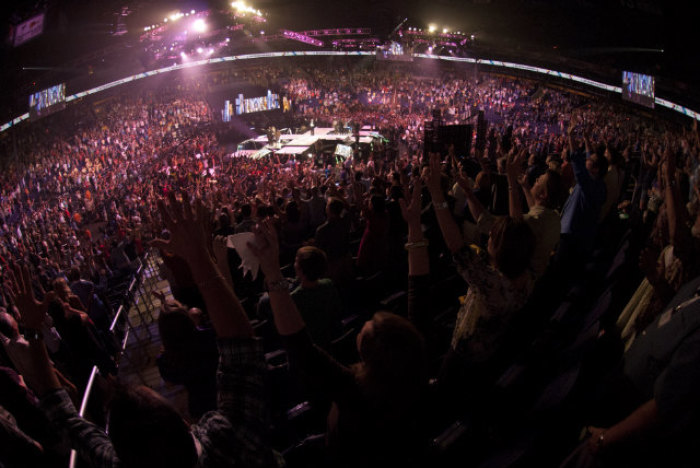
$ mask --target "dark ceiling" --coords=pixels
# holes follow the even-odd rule
[[[406,17],[408,26],[425,27],[430,23],[475,34],[482,46],[535,51],[654,74],[663,78],[683,81],[692,86],[698,84],[700,62],[690,35],[694,15],[680,7],[678,2],[654,0],[419,0],[248,0],[250,4],[268,13],[270,30],[283,27],[293,29],[351,26],[373,27],[379,34],[387,34]],[[107,47],[117,50],[133,42],[133,35],[115,36],[110,34],[118,11],[125,5],[132,11],[125,20],[132,33],[176,10],[226,8],[229,2],[221,0],[121,0],[92,1],[86,0],[17,0],[2,3],[0,33],[7,36],[9,25],[27,18],[35,11],[46,11],[45,33],[16,49],[5,43],[0,50],[4,87],[0,91],[0,99],[11,93],[27,93],[28,87],[49,71],[68,67],[77,58]]]

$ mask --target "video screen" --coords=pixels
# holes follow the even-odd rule
[[[636,73],[627,71],[623,71],[622,80],[622,96],[625,100],[639,104],[647,107],[654,108],[655,98],[655,82],[653,76]]]
[[[45,116],[51,113],[64,108],[65,104],[65,82],[33,94],[29,96],[29,110],[30,118],[36,118]]]
[[[404,47],[398,42],[393,41],[386,45],[377,49],[377,57],[381,60],[408,61],[412,61],[412,57],[410,54],[406,54]]]

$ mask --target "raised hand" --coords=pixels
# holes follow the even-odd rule
[[[572,111],[568,129],[568,133],[570,136],[573,132],[575,128],[578,123],[578,115]]]
[[[527,174],[523,173],[518,176],[517,180],[520,185],[524,188],[530,189],[530,185],[528,179]]]
[[[427,173],[425,175],[425,183],[432,195],[440,194],[442,197],[441,174],[442,168],[439,154],[435,153],[430,153],[429,158],[429,165]]]
[[[210,252],[211,235],[209,215],[200,199],[196,199],[194,207],[190,203],[188,194],[182,191],[182,201],[177,200],[174,193],[169,193],[169,201],[167,205],[163,199],[158,201],[158,207],[164,224],[171,236],[170,240],[158,239],[151,242],[152,246],[157,247],[181,257],[190,264],[195,263],[204,256],[211,257]]]
[[[456,182],[462,189],[466,194],[472,193],[473,189],[472,181],[460,171],[456,176]]]
[[[664,177],[664,181],[670,182],[675,177],[676,171],[676,154],[671,148],[670,139],[666,146],[665,153],[664,153],[662,165],[662,173]]]
[[[228,268],[228,250],[226,237],[222,236],[217,236],[213,241],[213,252],[217,265],[220,269],[224,267]]]
[[[413,190],[411,196],[410,203],[408,203],[403,199],[399,200],[402,216],[409,226],[409,230],[413,227],[418,227],[420,230],[421,202],[421,198],[422,184],[419,178],[417,179],[414,184]]]
[[[527,149],[523,147],[517,152],[514,150],[509,153],[506,160],[506,171],[508,178],[514,181],[517,180],[523,171],[523,164],[527,157]]]
[[[254,231],[255,235],[255,243],[248,243],[248,246],[260,262],[260,266],[267,280],[281,276],[279,260],[279,242],[277,233],[274,224],[269,220],[265,220],[257,225]]]
[[[49,303],[54,297],[53,293],[45,295],[43,302],[37,301],[33,292],[31,275],[27,266],[14,265],[14,287],[11,288],[11,295],[19,311],[23,325],[28,328],[35,329],[40,328],[46,317]]]

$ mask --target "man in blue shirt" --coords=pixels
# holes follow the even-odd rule
[[[605,158],[592,151],[588,133],[584,134],[585,150],[577,149],[572,136],[576,121],[573,117],[568,133],[569,145],[569,160],[572,165],[576,183],[572,192],[563,208],[561,218],[561,240],[559,249],[557,253],[557,263],[566,270],[575,271],[592,251],[597,228],[597,222],[600,210],[606,198],[606,187],[604,181],[604,176],[608,168],[608,163]]]

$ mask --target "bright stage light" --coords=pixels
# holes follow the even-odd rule
[[[443,34],[444,34],[448,33],[448,29],[447,28],[443,28]]]
[[[258,16],[262,16],[262,12],[252,7],[245,4],[245,2],[239,0],[231,3],[231,7],[237,11],[238,13],[243,14],[249,13],[254,14]]]
[[[191,10],[190,13],[191,14],[195,14],[195,10]]]
[[[163,21],[167,23],[168,22],[168,18],[166,16],[166,19],[165,17]]]
[[[196,49],[197,53],[201,54],[202,52],[203,54],[203,48],[200,47]]]
[[[193,31],[201,33],[206,31],[207,30],[207,26],[204,20],[200,18],[200,19],[195,20],[192,25],[192,29]]]
[[[434,24],[430,24],[428,27],[428,31],[431,33],[435,32],[437,28]]]

